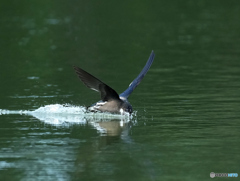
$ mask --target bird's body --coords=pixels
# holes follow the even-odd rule
[[[119,95],[118,95],[116,91],[95,77],[82,69],[78,67],[74,66],[74,68],[78,76],[83,83],[89,88],[96,91],[100,92],[101,96],[101,100],[98,102],[89,107],[88,106],[88,110],[93,111],[97,111],[115,113],[121,113],[125,112],[132,113],[132,107],[130,103],[128,102],[128,98],[133,91],[141,81],[149,69],[154,59],[155,55],[153,51],[152,52],[145,66],[138,76],[133,81],[125,91]]]
[[[131,104],[127,101],[125,101],[120,99],[118,100],[113,100],[102,102],[104,101],[100,101],[88,107],[88,110],[93,111],[97,111],[95,110],[103,112],[120,113],[127,112],[132,113],[132,108]]]

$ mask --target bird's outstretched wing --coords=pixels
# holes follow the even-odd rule
[[[100,92],[101,96],[101,100],[104,101],[108,101],[114,99],[119,99],[119,96],[116,91],[98,79],[92,75],[82,69],[78,67],[74,66],[74,68],[78,76],[83,83],[89,88],[98,92]]]
[[[143,69],[137,77],[137,78],[134,79],[129,86],[124,92],[119,95],[122,98],[127,99],[129,96],[133,91],[139,84],[143,78],[146,74],[152,64],[153,61],[155,56],[154,51],[152,51],[148,60],[146,64]]]

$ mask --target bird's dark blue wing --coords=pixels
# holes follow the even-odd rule
[[[121,97],[127,99],[129,96],[138,85],[146,74],[150,67],[154,59],[155,55],[153,51],[152,51],[148,60],[146,64],[143,69],[137,77],[137,78],[134,79],[129,86],[124,92],[119,95]]]

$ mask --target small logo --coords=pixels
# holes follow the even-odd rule
[[[210,175],[211,178],[218,177],[238,177],[238,173],[217,173],[211,172]]]

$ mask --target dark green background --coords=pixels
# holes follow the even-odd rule
[[[42,122],[36,118],[24,115],[0,115],[0,180],[168,180],[210,180],[210,172],[222,173],[239,173],[240,153],[239,133],[240,115],[240,3],[236,1],[189,1],[45,1],[4,1],[0,5],[0,109],[15,110],[34,110],[44,105],[69,103],[78,106],[89,105],[99,100],[98,94],[86,88],[77,78],[72,68],[73,65],[77,65],[90,72],[121,93],[138,74],[146,63],[152,49],[156,55],[155,60],[146,77],[129,98],[137,114],[134,119],[128,124],[128,128],[116,135],[103,136],[90,124],[55,125]]]

